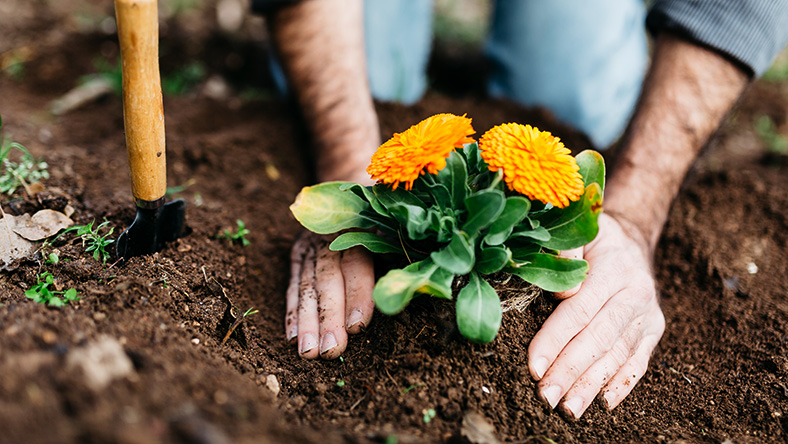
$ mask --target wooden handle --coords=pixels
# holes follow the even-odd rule
[[[114,0],[122,63],[124,124],[132,183],[132,192],[137,201],[155,201],[164,197],[166,190],[165,130],[158,58],[158,13],[157,0]]]

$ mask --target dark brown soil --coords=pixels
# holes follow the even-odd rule
[[[418,299],[399,317],[376,316],[367,332],[353,338],[341,361],[302,361],[283,339],[283,317],[289,248],[300,229],[287,210],[301,186],[310,183],[304,133],[290,107],[276,100],[245,100],[235,93],[223,99],[206,98],[200,86],[186,96],[165,98],[170,186],[195,181],[186,191],[188,235],[154,255],[134,259],[122,266],[101,265],[84,252],[78,239],[56,244],[62,262],[54,266],[34,257],[0,276],[0,442],[67,443],[383,442],[392,435],[400,442],[459,442],[466,412],[483,414],[502,442],[785,442],[788,437],[788,173],[784,157],[764,157],[764,146],[751,127],[754,117],[768,113],[784,130],[788,113],[788,85],[762,82],[754,86],[689,177],[673,209],[656,256],[656,270],[668,326],[643,380],[613,413],[594,404],[580,421],[568,421],[538,402],[526,367],[528,342],[554,305],[549,295],[539,299],[524,312],[507,311],[499,337],[488,346],[470,345],[454,332],[454,321],[441,304]],[[6,133],[48,162],[53,177],[43,183],[51,193],[59,189],[69,197],[77,224],[107,218],[117,232],[129,225],[134,215],[128,179],[120,98],[110,96],[59,118],[47,113],[49,103],[75,85],[80,76],[93,72],[93,58],[103,52],[114,58],[113,36],[69,28],[70,15],[31,1],[9,28],[8,50],[29,44],[35,51],[20,80],[0,72],[0,112]],[[479,98],[451,98],[433,92],[414,107],[378,106],[384,137],[437,112],[468,113],[479,133],[503,121],[528,122],[554,131],[578,152],[589,145],[584,137],[556,124],[545,114]],[[199,31],[183,36],[177,16],[163,34],[177,55],[189,54],[238,85],[245,77],[227,72],[211,61],[225,48],[247,56],[242,40],[213,32],[211,15],[202,11]],[[122,346],[121,361],[130,361],[133,368],[101,388],[82,371],[73,358],[108,337]],[[78,288],[83,299],[60,310],[39,305],[23,296],[43,270],[52,272],[61,288]],[[214,237],[223,229],[233,227],[237,218],[246,221],[252,245],[245,248]],[[241,311],[253,306],[261,312],[246,318],[226,344],[220,345],[233,319],[231,303]],[[275,378],[281,388],[277,396],[266,386]],[[98,2],[86,2],[98,11],[111,12]],[[437,416],[425,423],[424,414],[432,408]],[[4,196],[4,211],[13,209]]]

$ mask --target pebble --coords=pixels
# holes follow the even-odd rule
[[[102,321],[106,319],[107,317],[107,315],[105,313],[101,312],[97,312],[93,314],[93,319],[96,321]]]
[[[54,344],[57,340],[57,334],[54,332],[50,330],[44,330],[42,334],[42,339],[44,343],[49,345]]]
[[[280,385],[278,380],[275,375],[269,374],[265,380],[265,384],[268,389],[273,393],[274,397],[277,397],[280,391]]]
[[[81,370],[84,376],[86,385],[96,391],[100,391],[115,379],[134,375],[134,367],[119,341],[109,336],[100,336],[98,339],[83,347],[76,348],[69,352],[66,358],[66,368]]]
[[[195,345],[199,345],[200,341],[200,339],[195,337],[191,341],[191,343]]]

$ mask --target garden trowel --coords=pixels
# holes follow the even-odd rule
[[[185,212],[185,202],[179,199],[165,204],[166,184],[165,131],[158,59],[158,11],[157,0],[115,0],[116,15],[122,62],[124,126],[131,175],[132,189],[137,211],[135,221],[117,239],[117,255],[123,258],[152,253],[160,249],[163,243],[177,239],[181,234]]]

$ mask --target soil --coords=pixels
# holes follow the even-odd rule
[[[462,425],[478,412],[503,442],[667,442],[740,443],[785,442],[788,437],[788,170],[786,158],[768,154],[753,128],[754,118],[766,113],[784,130],[788,124],[788,84],[758,82],[751,87],[688,178],[674,206],[657,251],[655,267],[667,328],[644,378],[622,404],[611,413],[595,403],[581,420],[570,421],[541,404],[526,368],[528,342],[556,304],[550,295],[541,296],[524,311],[507,311],[498,339],[485,347],[464,341],[443,305],[420,298],[398,317],[378,314],[365,333],[353,337],[342,359],[329,362],[301,360],[283,338],[284,294],[288,278],[289,247],[300,230],[287,209],[301,187],[311,182],[305,132],[294,109],[273,97],[259,69],[262,43],[242,30],[231,36],[217,30],[209,7],[171,20],[161,34],[172,54],[196,58],[232,87],[223,98],[205,93],[204,82],[187,95],[165,98],[169,184],[194,183],[178,195],[187,201],[187,235],[153,255],[135,258],[123,265],[96,262],[76,238],[54,244],[61,262],[47,265],[38,255],[0,274],[0,442],[59,443],[394,442],[463,442]],[[134,217],[125,156],[121,100],[111,95],[60,117],[48,113],[49,104],[94,70],[92,61],[100,54],[116,58],[115,36],[77,26],[68,7],[51,8],[44,2],[14,2],[18,15],[0,14],[8,38],[0,52],[26,46],[32,49],[22,77],[0,72],[0,107],[5,133],[47,161],[52,177],[44,182],[45,196],[66,196],[78,224],[107,219],[118,234]],[[416,106],[378,105],[384,138],[436,112],[468,113],[479,133],[504,121],[528,122],[553,131],[577,152],[589,146],[587,139],[542,113],[474,95],[455,97],[432,91]],[[77,288],[82,299],[61,309],[38,305],[23,295],[43,270],[54,274],[58,288]],[[20,192],[2,200],[4,212],[50,206],[61,199],[28,199]],[[250,230],[248,248],[215,237],[222,230],[233,227],[240,218]],[[244,319],[226,343],[221,344],[237,314],[252,306],[260,311]],[[84,362],[100,361],[109,379],[103,382]],[[112,14],[105,2],[81,2],[97,14]],[[86,358],[104,343],[122,351]],[[214,62],[221,53],[234,54],[229,65]],[[174,69],[182,62],[162,59],[163,69]],[[243,88],[264,92],[251,100]]]

